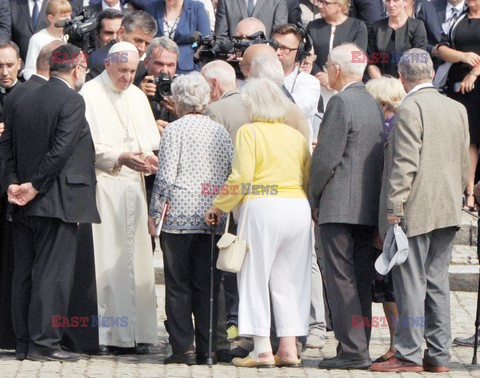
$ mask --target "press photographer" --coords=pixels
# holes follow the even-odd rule
[[[146,56],[144,62],[146,72],[143,75],[136,78],[135,83],[148,97],[159,130],[161,134],[167,124],[177,119],[174,102],[171,98],[171,83],[175,76],[177,66],[179,50],[177,44],[173,41],[165,37],[158,37],[153,39],[147,49]]]

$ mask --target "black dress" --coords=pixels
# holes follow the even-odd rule
[[[322,67],[327,61],[328,55],[330,51],[329,48],[332,31],[332,26],[323,19],[317,19],[308,24],[307,29],[313,41],[314,52],[317,58],[313,66],[312,74],[314,74],[321,71]],[[333,41],[333,48],[342,44],[352,42],[356,44],[364,51],[366,51],[368,40],[368,34],[366,26],[364,22],[358,19],[348,17],[344,22],[336,26]]]
[[[398,78],[397,66],[401,56],[405,51],[414,48],[426,49],[427,41],[426,31],[423,22],[417,19],[408,18],[405,24],[395,30],[388,25],[388,17],[374,23],[369,33],[368,44],[368,52],[370,59],[369,63],[378,66],[383,76],[387,74],[392,76]]]
[[[454,92],[455,83],[461,82],[470,71],[472,67],[462,62],[453,63],[449,71],[447,84],[448,86],[447,93],[449,97],[463,104],[467,110],[469,124],[470,140],[470,144],[480,144],[480,84],[477,79],[475,87],[471,92],[464,94]],[[458,24],[455,29],[453,45],[455,50],[465,52],[473,52],[480,55],[480,19],[469,19],[467,15]]]

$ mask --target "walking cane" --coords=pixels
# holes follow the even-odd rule
[[[212,367],[213,363],[212,353],[213,321],[213,314],[214,280],[214,267],[215,245],[215,235],[214,230],[217,222],[217,218],[215,214],[210,214],[210,218],[211,220],[210,224],[211,228],[211,244],[210,267],[210,294],[209,303],[210,307],[209,312],[209,331],[208,350],[208,354],[206,362],[207,366]]]
[[[479,284],[477,292],[477,303],[475,323],[474,344],[474,349],[472,361],[472,365],[477,365],[477,360],[478,338],[478,329],[480,325],[480,295],[479,297],[480,291],[480,274],[479,276]],[[476,218],[478,227],[480,228],[480,217],[477,215],[465,209],[462,210]],[[480,263],[480,251],[478,247],[477,248],[477,257]],[[464,198],[463,204],[465,205],[465,195]]]

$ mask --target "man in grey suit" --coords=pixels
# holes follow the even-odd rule
[[[238,129],[245,124],[250,123],[246,110],[242,103],[240,95],[237,89],[235,71],[231,65],[223,61],[218,60],[208,63],[203,67],[201,72],[209,84],[211,89],[211,102],[206,109],[205,114],[215,121],[221,124],[225,127],[234,143]]]
[[[407,95],[396,115],[396,123],[391,135],[387,151],[385,168],[388,172],[382,190],[387,194],[386,211],[380,211],[380,225],[403,222],[409,245],[409,256],[402,265],[394,267],[392,272],[394,289],[401,325],[394,330],[393,345],[397,351],[387,362],[373,364],[370,369],[374,371],[405,372],[415,371],[447,372],[450,359],[451,332],[448,270],[455,234],[461,222],[462,196],[467,180],[469,161],[469,140],[468,119],[464,105],[439,94],[432,84],[434,74],[432,61],[425,51],[418,49],[410,49],[404,53],[398,66],[399,75]],[[422,339],[426,340],[427,349],[422,360]]]
[[[356,44],[346,44],[333,48],[323,69],[328,73],[329,85],[340,93],[331,98],[327,106],[318,137],[318,143],[313,153],[310,173],[309,196],[314,221],[318,222],[320,237],[324,249],[326,293],[331,312],[333,329],[338,342],[336,358],[322,360],[318,367],[328,369],[368,368],[371,363],[368,348],[371,328],[354,323],[355,319],[364,319],[366,324],[371,315],[371,284],[373,269],[371,246],[377,223],[383,159],[383,115],[375,100],[366,90],[362,80],[366,64],[352,62],[352,53],[362,51]]]
[[[238,23],[243,19],[250,17],[255,17],[264,23],[266,28],[266,37],[269,38],[275,26],[288,23],[288,12],[286,0],[219,0],[217,6],[215,26],[215,35],[229,38],[233,36]]]

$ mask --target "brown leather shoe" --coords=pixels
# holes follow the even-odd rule
[[[395,357],[390,357],[387,361],[378,363],[373,363],[369,368],[370,371],[383,372],[420,372],[424,370],[424,367],[420,365],[416,365],[415,363],[408,361],[399,359]]]
[[[442,366],[435,366],[429,363],[424,360],[423,363],[424,370],[428,372],[437,373],[443,373],[448,372],[450,371],[448,367]]]

